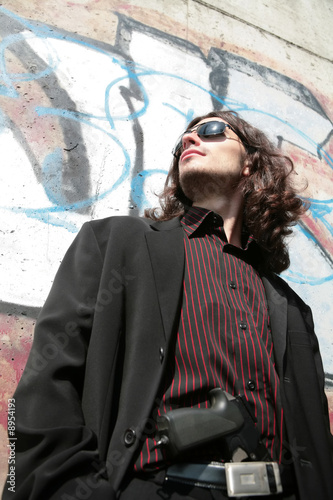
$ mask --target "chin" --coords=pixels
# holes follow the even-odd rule
[[[211,196],[213,194],[217,194],[221,192],[221,180],[219,176],[215,174],[210,173],[196,170],[190,170],[182,173],[180,180],[180,186],[186,197],[194,203]]]

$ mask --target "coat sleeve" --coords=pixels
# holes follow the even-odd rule
[[[16,478],[15,493],[8,490],[8,483],[4,487],[3,500],[11,499],[18,500],[69,500],[77,498],[88,498],[92,500],[110,500],[114,498],[114,492],[105,475],[97,450],[97,438],[91,429],[86,426],[81,406],[86,356],[94,313],[94,305],[103,263],[100,249],[90,224],[86,222],[67,252],[56,276],[49,295],[37,321],[32,348],[24,371],[14,396],[16,407],[16,459],[15,470]]]

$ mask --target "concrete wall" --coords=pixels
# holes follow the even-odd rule
[[[35,319],[44,301],[62,256],[82,224],[87,220],[117,214],[142,214],[144,207],[157,204],[153,193],[160,190],[171,160],[171,150],[175,139],[194,115],[223,107],[239,111],[244,118],[263,129],[295,160],[300,180],[307,177],[309,184],[305,196],[313,201],[311,211],[297,228],[290,243],[292,266],[283,276],[312,305],[323,357],[328,392],[333,383],[332,329],[333,319],[333,249],[332,226],[333,191],[332,174],[333,158],[332,125],[333,80],[331,30],[333,19],[332,0],[223,0],[164,0],[131,0],[127,3],[114,0],[3,0],[0,7],[0,140],[1,162],[0,288],[1,384],[0,395],[1,481],[6,475],[6,405],[21,375],[31,343]]]

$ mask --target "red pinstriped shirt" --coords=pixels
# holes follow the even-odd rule
[[[191,207],[181,220],[184,229],[185,267],[183,286],[183,299],[178,330],[174,346],[174,356],[169,359],[163,399],[158,410],[159,414],[180,407],[208,407],[208,393],[212,388],[219,387],[234,395],[243,394],[256,419],[262,439],[274,460],[282,461],[282,440],[283,412],[280,401],[279,380],[275,369],[271,333],[263,283],[255,266],[259,249],[251,236],[243,235],[242,250],[228,243],[223,228],[223,220],[218,214],[198,207]],[[163,455],[161,450],[155,447],[157,441],[150,435],[144,442],[135,467],[137,471],[157,469],[163,464]]]

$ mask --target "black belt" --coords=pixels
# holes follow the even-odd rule
[[[233,462],[227,463],[211,462],[209,463],[180,463],[170,466],[166,471],[165,480],[202,487],[204,488],[225,490],[230,497],[245,496],[253,496],[272,495],[284,492],[295,492],[295,481],[293,470],[289,467],[283,467],[275,462]]]

